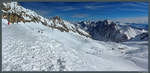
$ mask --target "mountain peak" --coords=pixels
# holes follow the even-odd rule
[[[111,24],[110,20],[106,19],[105,21],[104,19],[104,24]]]
[[[58,16],[53,17],[54,20],[60,20],[62,19]]]

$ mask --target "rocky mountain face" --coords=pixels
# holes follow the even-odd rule
[[[85,32],[81,29],[78,28],[78,29],[72,24],[68,22],[63,20],[57,16],[49,19],[47,19],[39,15],[35,12],[31,10],[25,8],[20,5],[18,4],[20,3],[14,2],[10,2],[12,3],[7,2],[9,3],[3,3],[2,5],[2,9],[3,15],[2,13],[2,18],[6,19],[11,23],[15,23],[22,22],[24,23],[29,22],[42,23],[44,25],[53,29],[57,29],[63,32],[74,32],[87,37],[91,37],[90,36],[89,34]]]
[[[50,25],[47,25],[52,28],[58,29],[63,32],[63,31],[67,32],[71,31],[76,33],[80,33],[79,34],[87,37],[91,37],[90,36],[88,33],[81,29],[76,27],[75,25],[67,21],[61,19],[60,17],[56,16],[57,17],[50,18],[49,21],[50,23],[51,21]]]
[[[16,2],[10,2],[12,3],[7,2],[9,3],[3,3],[2,6],[2,12],[3,12],[2,16],[3,18],[8,20],[10,23],[22,22],[26,23],[24,22],[40,22],[41,16],[37,15],[35,12],[28,9],[26,9],[21,6]]]
[[[105,21],[99,21],[93,22],[95,21],[91,22],[93,21],[82,21],[77,24],[77,26],[81,28],[89,33],[93,39],[104,41],[110,41],[121,42],[126,41],[136,36],[137,35],[142,33],[142,31],[137,29],[135,29],[127,25],[122,24],[118,24],[114,22],[112,22],[108,20],[103,20]]]

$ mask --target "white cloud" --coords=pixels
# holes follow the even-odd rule
[[[89,16],[86,14],[75,14],[70,17],[77,18],[83,18]]]
[[[144,12],[148,12],[148,3],[142,2],[130,2],[126,3],[127,2],[123,3],[118,7],[116,8],[122,11],[133,11]]]
[[[121,5],[125,6],[129,6],[136,7],[145,8],[149,6],[145,3],[141,3],[137,2],[135,3],[124,3]]]
[[[149,12],[145,9],[137,8],[123,8],[119,7],[121,8],[116,8],[122,11],[131,11],[144,12]]]
[[[104,6],[84,6],[84,8],[91,9],[102,8],[106,7]]]
[[[130,17],[126,18],[121,18],[113,19],[114,21],[118,21],[124,23],[133,23],[144,24],[148,24],[148,17]]]
[[[50,17],[48,15],[53,11],[47,10],[36,10],[34,11],[41,15],[45,17]]]
[[[65,6],[61,7],[57,7],[56,9],[58,9],[62,11],[69,11],[78,9],[80,9],[75,7],[69,6]]]

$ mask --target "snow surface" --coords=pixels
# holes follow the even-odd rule
[[[144,32],[145,32],[147,31],[142,31],[138,29],[133,28],[132,29],[129,25],[122,23],[117,24],[120,25],[116,28],[120,30],[120,32],[126,34],[128,38],[129,39],[133,38],[138,35]]]
[[[7,20],[3,19],[2,20],[2,71],[147,71],[148,69],[148,49],[147,42],[145,41],[137,42],[132,41],[120,43],[110,42],[106,42],[93,40],[91,39],[73,32],[62,32],[58,30],[54,29],[51,29],[45,26],[40,23],[31,22],[29,23],[24,23],[20,22],[17,24],[10,24],[8,27]],[[124,49],[119,49],[119,48],[123,48]]]

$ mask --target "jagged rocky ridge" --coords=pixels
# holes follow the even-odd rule
[[[82,21],[77,24],[76,25],[76,26],[81,28],[89,33],[93,39],[105,41],[110,41],[121,42],[126,41],[130,39],[135,37],[137,35],[142,33],[144,32],[138,29],[133,28],[125,24],[119,23],[120,24],[113,22],[112,22],[108,20],[103,20],[105,21]]]
[[[24,22],[22,23],[31,22],[42,23],[44,25],[53,29],[57,29],[63,32],[67,32],[71,31],[87,37],[90,37],[90,35],[81,29],[79,28],[77,28],[72,24],[64,20],[63,20],[57,16],[49,19],[47,19],[39,15],[35,12],[28,9],[26,9],[19,5],[19,3],[15,2],[10,2],[12,3],[7,2],[9,3],[3,3],[2,6],[2,10],[3,12],[2,17],[5,19],[9,20],[9,22],[13,23]]]

